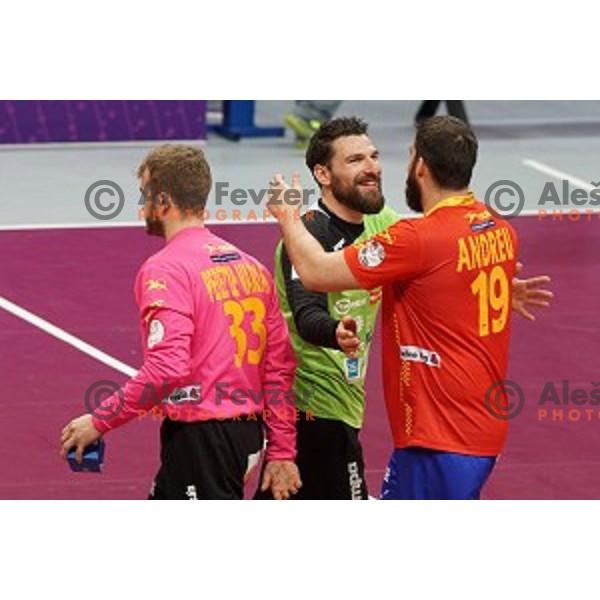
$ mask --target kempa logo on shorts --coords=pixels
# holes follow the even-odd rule
[[[402,360],[422,363],[432,367],[441,368],[441,358],[437,352],[414,346],[400,346],[400,355]]]
[[[359,473],[358,464],[355,460],[354,462],[348,464],[349,481],[351,492],[351,496],[352,500],[361,500],[362,496],[361,489],[363,481]]]
[[[345,315],[353,309],[362,307],[366,305],[368,301],[368,297],[364,297],[356,300],[352,300],[348,298],[343,298],[337,301],[334,306],[334,310],[341,315]]]

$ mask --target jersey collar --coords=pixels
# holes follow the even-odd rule
[[[439,209],[447,207],[467,206],[475,203],[475,197],[473,192],[469,192],[469,193],[465,195],[448,197],[437,204],[430,210],[424,215],[428,217],[432,214]]]

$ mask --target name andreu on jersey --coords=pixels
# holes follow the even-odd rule
[[[465,270],[470,271],[505,262],[514,260],[514,244],[508,227],[497,227],[492,216],[487,210],[483,212],[470,213],[465,216],[469,221],[471,229],[477,235],[469,235],[458,239],[458,256],[456,272],[461,272]]]

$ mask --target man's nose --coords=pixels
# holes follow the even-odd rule
[[[378,161],[373,159],[368,159],[365,170],[365,174],[380,176],[381,172],[381,167]]]

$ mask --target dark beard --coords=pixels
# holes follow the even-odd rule
[[[356,179],[352,187],[346,187],[341,184],[337,178],[332,177],[331,184],[331,189],[334,197],[342,204],[353,210],[362,214],[378,214],[383,208],[385,204],[385,200],[381,190],[381,179],[377,180],[379,186],[372,196],[365,196],[358,189]]]
[[[407,205],[414,211],[419,213],[423,213],[422,192],[415,175],[416,164],[414,161],[406,180],[406,185],[405,192]]]
[[[164,222],[158,219],[157,214],[157,210],[155,206],[153,206],[150,216],[145,217],[145,228],[148,235],[154,236],[165,237],[165,233]]]

